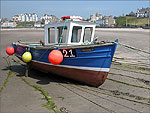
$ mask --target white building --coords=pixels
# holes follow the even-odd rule
[[[111,27],[115,26],[115,19],[111,16],[113,15],[107,16],[102,16],[101,14],[97,13],[90,16],[90,22],[92,22],[96,23],[96,26],[101,27]]]
[[[30,14],[26,13],[24,14],[16,15],[12,17],[13,19],[13,21],[18,22],[18,21],[21,22],[25,22],[36,21],[34,22],[38,21],[38,15],[34,13],[32,14],[28,13]]]
[[[46,14],[42,15],[40,19],[42,22],[43,23],[46,25],[46,24],[58,22],[59,20],[56,16],[52,15],[49,15]]]
[[[23,15],[22,13],[21,18],[22,20],[20,21],[25,22],[26,20],[24,13]]]
[[[14,22],[18,22],[19,20],[19,15],[16,15],[12,17],[12,19]]]
[[[38,21],[38,17],[37,14],[34,13],[30,16],[32,17],[32,21]]]
[[[94,14],[90,16],[90,21],[95,23],[97,21],[102,19],[102,15],[98,13]]]
[[[38,27],[36,28],[40,27],[44,27],[39,20],[38,22],[36,22],[34,23],[34,27]]]
[[[150,8],[143,8],[141,9],[137,9],[137,11],[136,16],[139,17],[144,17],[149,18],[150,16]]]
[[[2,23],[1,27],[3,28],[4,27],[16,27],[16,22],[11,22],[7,21],[3,23]]]
[[[27,13],[25,14],[26,22],[29,22],[29,20],[30,22],[29,17]]]

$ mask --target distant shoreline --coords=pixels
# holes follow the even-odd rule
[[[97,28],[94,30],[108,31],[139,31],[146,32],[150,32],[150,29],[136,28]],[[27,31],[25,30],[37,30],[44,31],[44,28],[1,28],[1,31],[12,31],[23,30]]]
[[[44,30],[44,28],[1,28],[1,31],[12,31],[15,30],[13,31],[18,30]]]
[[[96,28],[96,30],[107,31],[132,31],[130,32],[134,31],[145,32],[150,32],[150,29],[136,28]]]

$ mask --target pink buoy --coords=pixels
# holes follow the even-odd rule
[[[62,51],[56,50],[52,50],[49,54],[48,58],[50,63],[55,64],[53,65],[57,65],[60,64],[63,60],[63,56],[61,52]]]
[[[15,49],[13,47],[9,46],[8,48],[7,46],[6,53],[9,55],[13,55],[15,53]]]

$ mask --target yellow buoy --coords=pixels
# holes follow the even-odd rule
[[[26,63],[31,61],[32,60],[32,56],[30,52],[25,52],[22,56],[22,60]]]

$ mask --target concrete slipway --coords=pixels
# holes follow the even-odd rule
[[[114,58],[112,63],[110,72],[107,79],[103,85],[97,88],[92,87],[70,80],[54,75],[41,72],[35,70],[31,70],[29,78],[24,78],[25,72],[25,68],[24,63],[19,61],[16,57],[13,56],[8,59],[11,61],[12,73],[9,73],[8,65],[4,57],[6,57],[5,49],[11,44],[11,42],[20,40],[25,41],[39,41],[40,39],[44,39],[44,29],[16,29],[14,30],[1,30],[0,38],[1,42],[1,55],[0,62],[1,69],[0,78],[0,88],[2,89],[0,93],[0,113],[54,113],[54,111],[41,106],[47,103],[47,100],[43,99],[44,95],[38,90],[36,90],[30,85],[35,85],[42,88],[49,96],[53,98],[54,102],[58,109],[60,109],[65,112],[74,113],[107,113],[111,112],[122,113],[120,112],[129,113],[150,113],[150,73],[149,60],[125,49],[118,45],[117,51]],[[149,30],[137,29],[97,29],[96,34],[100,40],[112,40],[119,39],[119,42],[127,44],[146,51],[149,51]],[[2,90],[3,84],[7,85]]]

